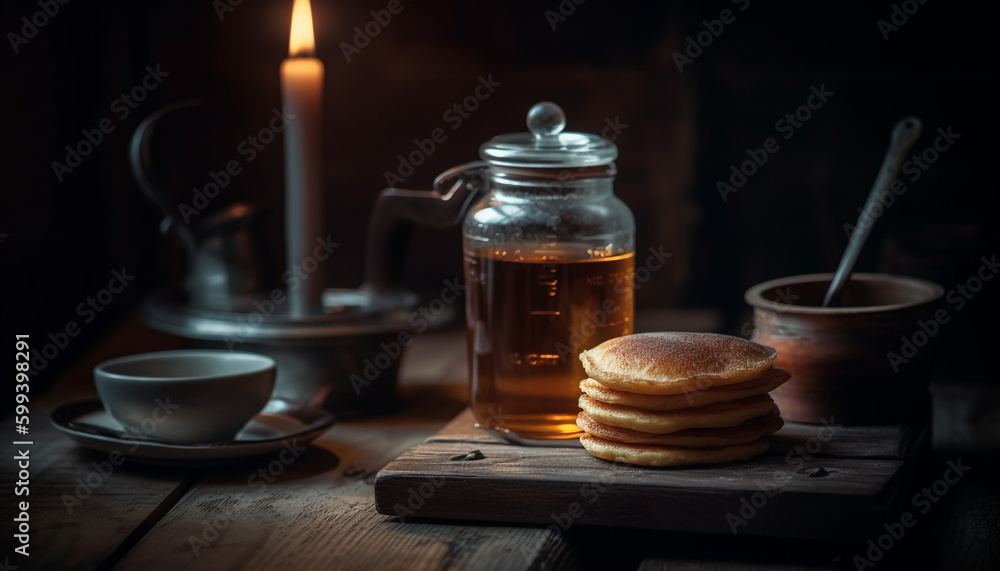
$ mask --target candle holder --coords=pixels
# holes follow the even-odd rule
[[[237,204],[193,228],[183,223],[177,207],[170,201],[154,169],[151,150],[156,125],[170,113],[199,106],[201,101],[188,101],[166,107],[144,120],[133,135],[130,150],[130,164],[139,188],[162,214],[161,231],[178,233],[189,257],[189,272],[181,287],[157,291],[142,303],[141,318],[151,328],[191,340],[193,346],[259,352],[274,357],[279,367],[273,396],[320,406],[339,413],[363,413],[383,411],[395,407],[398,368],[406,348],[418,332],[453,321],[460,312],[448,303],[434,321],[413,319],[422,303],[418,295],[403,286],[405,247],[414,224],[442,229],[458,224],[480,190],[483,163],[471,163],[450,169],[435,179],[433,191],[419,191],[390,188],[380,192],[367,232],[365,281],[358,289],[322,289],[321,310],[304,314],[290,307],[288,292],[275,284],[277,274],[260,231],[260,215],[251,205]],[[308,281],[321,279],[315,274]]]

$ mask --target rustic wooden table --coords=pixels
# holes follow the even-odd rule
[[[94,397],[91,368],[102,360],[124,354],[181,347],[181,341],[147,330],[132,316],[66,372],[42,395],[31,395],[30,497],[15,497],[11,483],[17,478],[16,446],[5,446],[1,569],[441,569],[445,568],[506,569],[598,568],[633,569],[740,569],[870,568],[854,558],[870,550],[865,541],[835,542],[627,530],[576,525],[563,532],[542,526],[402,520],[375,512],[372,483],[375,472],[413,445],[432,435],[466,406],[464,342],[461,329],[420,335],[403,362],[401,395],[405,406],[395,414],[339,422],[270,482],[249,478],[273,459],[263,458],[223,468],[164,469],[124,463],[110,471],[100,469],[101,455],[82,449],[48,424],[48,417],[59,404]],[[872,564],[878,569],[998,568],[1000,561],[1000,466],[994,454],[940,450],[928,461],[911,492],[935,483],[950,461],[960,457],[972,469],[923,515]],[[20,501],[30,501],[30,558],[15,553],[13,517]],[[671,315],[692,329],[712,323],[695,315]],[[2,423],[5,434],[14,435],[13,418]],[[996,436],[996,411],[986,430]]]

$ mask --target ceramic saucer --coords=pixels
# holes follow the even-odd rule
[[[176,444],[157,442],[142,434],[130,435],[104,408],[99,400],[70,403],[59,407],[52,413],[51,420],[54,426],[82,446],[97,451],[110,453],[116,451],[128,459],[143,463],[165,465],[194,465],[231,463],[256,456],[277,452],[287,445],[304,445],[319,436],[334,423],[334,416],[325,409],[273,398],[231,441],[196,444]]]

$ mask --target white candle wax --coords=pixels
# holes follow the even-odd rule
[[[321,119],[324,66],[320,60],[311,56],[314,49],[311,15],[308,0],[297,0],[294,8],[289,53],[290,57],[281,63],[280,76],[283,104],[291,119],[285,131],[286,260],[288,271],[285,280],[289,302],[288,310],[291,315],[303,315],[321,312],[325,280],[312,251],[317,239],[325,239],[322,173],[322,142]]]

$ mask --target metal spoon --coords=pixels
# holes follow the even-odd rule
[[[875,222],[874,210],[880,203],[885,204],[885,198],[890,192],[890,183],[896,179],[906,155],[921,133],[922,123],[918,117],[908,116],[900,120],[893,129],[890,144],[879,171],[849,241],[821,307],[837,306],[858,258]]]

